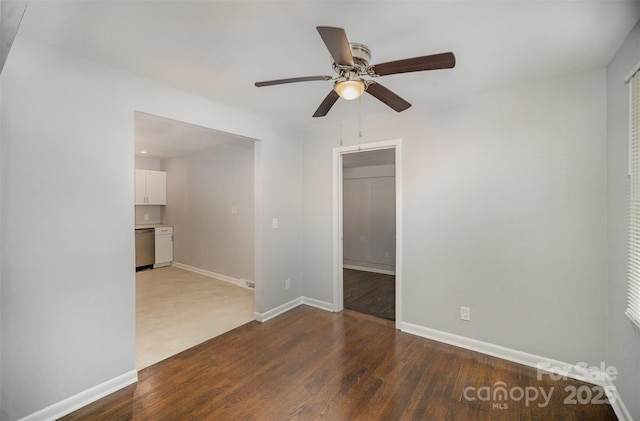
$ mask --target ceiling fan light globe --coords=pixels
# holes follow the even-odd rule
[[[365,83],[361,80],[343,80],[345,81],[340,81],[335,84],[334,88],[340,97],[346,100],[351,100],[359,98],[363,94],[365,90]]]

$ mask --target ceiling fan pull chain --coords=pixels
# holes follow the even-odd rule
[[[343,146],[343,133],[342,120],[341,118],[339,127],[340,129],[340,146]]]

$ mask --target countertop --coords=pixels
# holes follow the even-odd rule
[[[135,229],[144,229],[155,228],[172,227],[172,225],[164,224],[143,224],[139,225],[135,225]]]

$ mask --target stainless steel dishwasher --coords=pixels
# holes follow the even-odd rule
[[[147,229],[136,229],[135,232],[136,269],[140,269],[148,267],[152,267],[155,262],[155,232],[153,228]]]

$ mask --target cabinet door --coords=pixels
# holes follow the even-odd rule
[[[146,195],[147,199],[146,204],[151,205],[166,205],[166,172],[160,171],[156,171],[146,170]]]
[[[155,235],[155,264],[170,263],[173,259],[173,234],[164,234],[160,235]]]
[[[141,170],[135,169],[135,205],[142,205],[146,204],[146,170]]]

